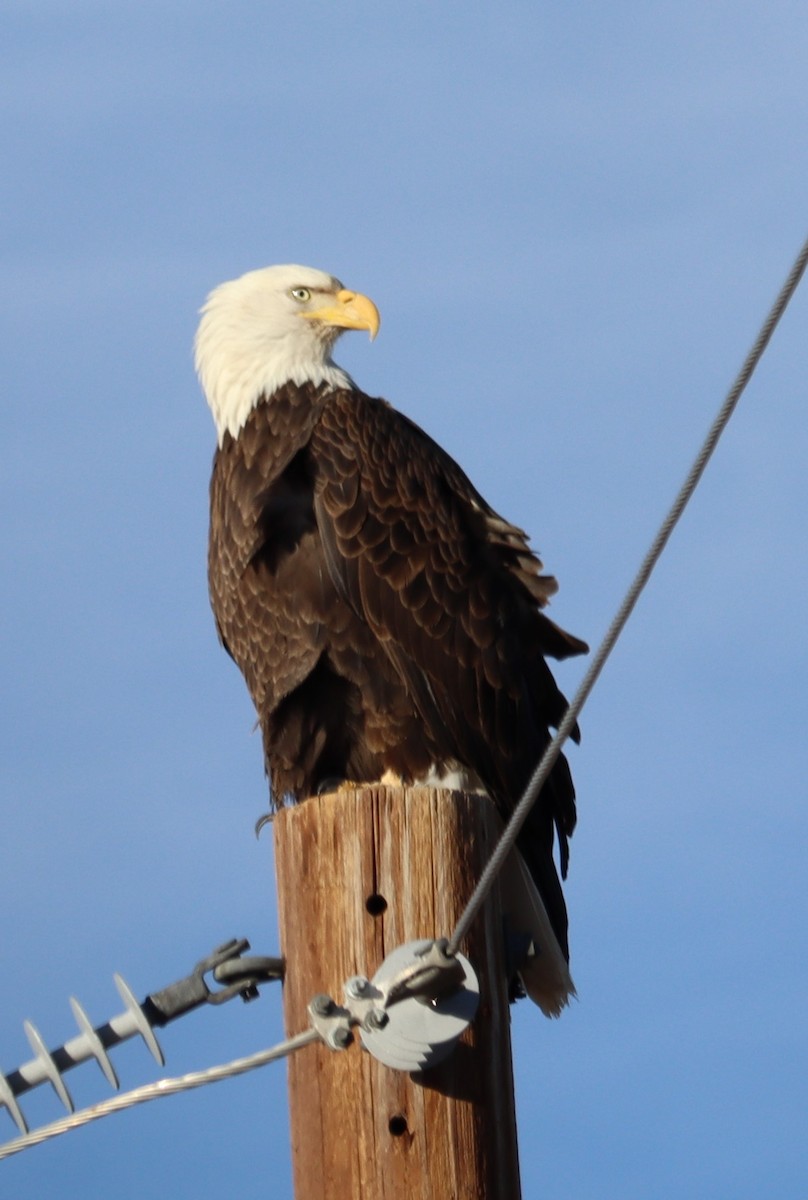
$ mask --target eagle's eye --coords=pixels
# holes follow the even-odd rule
[[[297,301],[301,303],[307,302],[311,297],[311,292],[306,287],[299,287],[291,289],[291,296]]]

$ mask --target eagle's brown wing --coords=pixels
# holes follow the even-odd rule
[[[368,624],[405,682],[428,731],[447,759],[455,759],[478,775],[505,813],[513,806],[549,740],[548,728],[558,724],[567,705],[544,659],[583,652],[587,646],[559,629],[539,609],[555,589],[555,581],[540,574],[541,564],[529,549],[523,532],[496,516],[456,463],[416,426],[382,401],[346,390],[330,396],[313,431],[309,451],[315,484],[314,509],[330,575],[341,595]],[[522,845],[549,909],[556,909],[556,924],[562,924],[563,902],[552,862],[552,830],[556,824],[564,873],[568,838],[575,825],[574,793],[566,761],[560,756],[533,814]]]
[[[257,710],[274,805],[305,798],[330,778],[379,779],[388,763],[415,778],[425,774],[438,753],[415,710],[400,677],[369,626],[339,592],[328,571],[314,511],[312,472],[308,444],[322,407],[324,390],[305,385],[282,388],[253,409],[237,439],[226,435],[215,457],[211,486],[209,577],[212,604],[221,640],[242,671]]]
[[[316,599],[304,570],[306,556],[289,553],[317,534],[311,503],[301,499],[301,490],[311,488],[304,480],[300,453],[307,444],[319,413],[316,393],[288,387],[279,391],[272,404],[257,404],[237,439],[227,434],[215,455],[210,489],[209,580],[212,605],[222,643],[241,668],[259,713],[293,688],[309,672],[319,652],[316,623],[301,620],[301,610],[314,607]]]

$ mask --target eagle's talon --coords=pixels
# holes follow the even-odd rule
[[[260,816],[255,823],[254,830],[256,839],[258,839],[262,831],[265,826],[272,823],[274,819],[275,813],[271,811],[268,811]]]

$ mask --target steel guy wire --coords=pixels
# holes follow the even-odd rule
[[[638,570],[614,618],[558,728],[557,732],[545,751],[488,862],[458,922],[447,948],[448,953],[455,953],[491,889],[520,831],[566,740],[573,730],[584,705],[668,541],[671,534],[696,488],[717,444],[761,358],[808,265],[808,238],[798,253],[793,265],[719,411],[682,486]]]
[[[0,1160],[106,1116],[164,1096],[180,1093],[243,1074],[286,1056],[321,1039],[320,1033],[313,1027],[263,1051],[217,1066],[147,1084],[58,1120],[6,1143],[0,1147]]]

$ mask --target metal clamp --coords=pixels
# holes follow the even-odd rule
[[[435,1065],[449,1055],[476,1013],[479,1001],[479,984],[471,965],[463,955],[446,955],[446,943],[422,940],[404,944],[388,956],[372,980],[360,975],[349,978],[344,985],[345,1005],[340,1007],[329,995],[315,996],[308,1007],[311,1022],[327,1045],[334,1049],[345,1049],[352,1039],[351,1026],[359,1026],[362,1045],[381,1062],[395,1069],[417,1072]]]
[[[279,958],[243,958],[243,952],[251,947],[248,939],[233,939],[218,948],[210,955],[199,962],[189,976],[148,997],[144,1004],[151,1025],[162,1026],[178,1016],[204,1003],[221,1004],[238,995],[247,1003],[258,995],[258,983],[284,978],[284,961]],[[211,990],[205,978],[209,973],[217,983],[224,985],[220,990]]]
[[[408,998],[415,998],[424,1003],[432,1004],[442,996],[446,996],[462,988],[466,977],[466,972],[459,956],[446,954],[448,939],[443,938],[421,944],[424,949],[414,949],[412,961],[398,971],[386,987],[385,1008]],[[414,948],[417,943],[409,943]]]
[[[353,1041],[353,1035],[351,1031],[351,1014],[349,1010],[336,1004],[332,997],[325,994],[319,994],[312,999],[308,1006],[311,1023],[327,1046],[335,1050],[345,1050]]]

